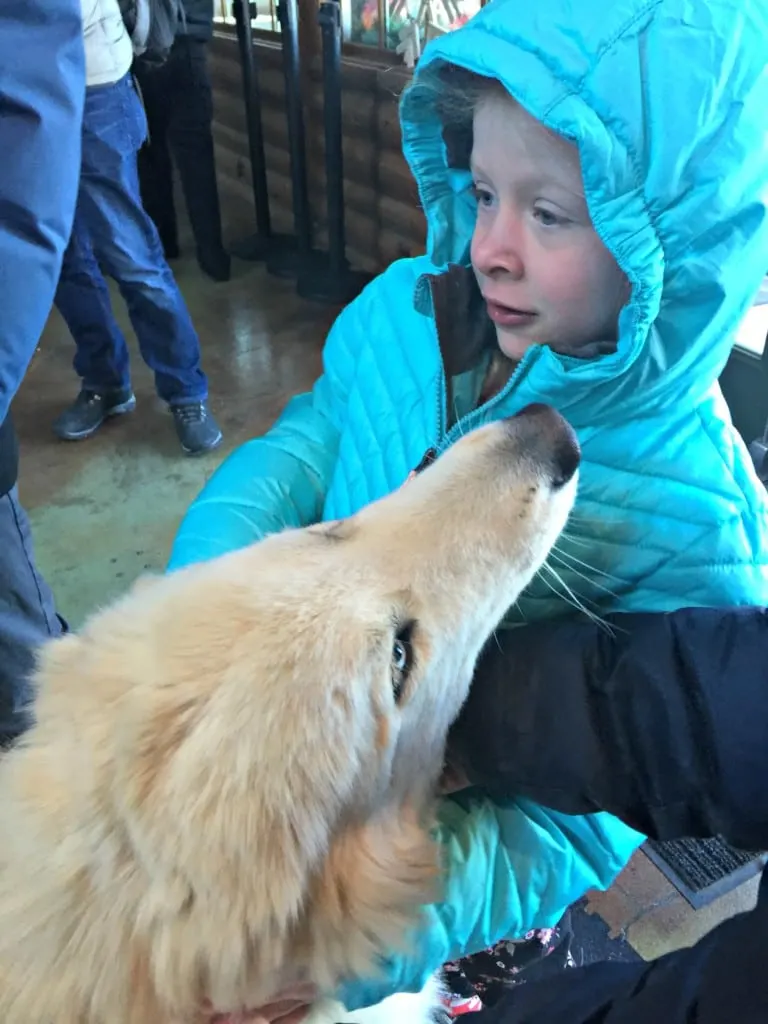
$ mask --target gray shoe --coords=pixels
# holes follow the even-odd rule
[[[189,404],[173,405],[171,409],[180,443],[183,450],[187,455],[198,455],[214,449],[222,442],[222,431],[209,409],[206,400]]]
[[[53,428],[55,435],[63,440],[72,441],[86,439],[93,435],[108,418],[125,414],[133,411],[136,405],[136,398],[130,389],[100,392],[83,388],[75,401],[54,423]]]

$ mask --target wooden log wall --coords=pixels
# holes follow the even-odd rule
[[[344,60],[343,69],[343,135],[345,186],[345,218],[348,259],[363,270],[380,271],[397,258],[423,253],[426,229],[414,180],[401,152],[397,106],[400,92],[407,79],[404,71]],[[249,154],[240,67],[235,39],[218,33],[211,46],[210,67],[214,93],[214,138],[222,203],[228,222],[236,221],[245,235],[255,226]],[[270,209],[275,231],[292,231],[292,201],[282,57],[279,46],[258,40],[255,45],[258,64]],[[310,200],[316,245],[326,244],[326,225],[322,86],[317,60],[306,61],[303,87]]]

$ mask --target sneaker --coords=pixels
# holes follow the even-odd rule
[[[54,433],[61,439],[71,441],[86,439],[94,434],[108,418],[125,414],[135,410],[136,398],[130,389],[99,392],[83,387],[74,403],[56,420],[53,426]]]
[[[210,411],[206,401],[187,404],[173,405],[171,409],[180,443],[185,454],[192,455],[202,454],[217,447],[222,442],[222,432]]]

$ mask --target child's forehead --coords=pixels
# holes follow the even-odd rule
[[[524,166],[570,188],[581,186],[582,178],[578,149],[573,143],[553,132],[534,118],[510,95],[500,90],[494,90],[480,99],[475,109],[473,121],[473,142],[471,160],[473,166],[497,159],[499,163],[509,164],[510,172]]]

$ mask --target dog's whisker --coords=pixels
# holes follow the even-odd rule
[[[597,528],[599,528],[605,524],[601,519],[583,514],[577,511],[572,511],[568,518],[569,522],[577,523],[582,525]]]
[[[611,626],[601,617],[587,606],[549,563],[545,562],[541,567],[538,577],[549,586],[553,593],[567,601],[571,606],[580,611],[596,625],[612,636],[614,635]],[[563,589],[564,593],[560,591],[543,575],[544,571],[549,572]]]
[[[557,583],[562,587],[564,594],[571,602],[573,607],[578,608],[591,616],[596,614],[588,606],[595,603],[588,598],[578,594],[563,580],[562,576],[553,565],[546,561],[541,567],[552,574]]]
[[[593,542],[565,530],[561,535],[563,539],[567,540],[570,545],[585,547],[594,547]]]
[[[461,437],[465,436],[466,431],[466,427],[460,414],[457,405],[454,401],[454,407],[453,411],[454,415],[454,421],[456,422],[460,438]]]
[[[597,603],[584,596],[577,594],[569,584],[565,581],[560,573],[554,567],[548,560],[541,565],[541,570],[545,570],[549,572],[560,585],[563,589],[564,593],[562,596],[569,598],[573,606],[578,608],[586,613],[589,613],[588,605]]]
[[[557,552],[554,550],[550,552],[550,558],[555,560],[563,567],[582,579],[589,584],[596,587],[611,597],[617,598],[618,594],[600,582],[591,578],[585,573],[581,571],[563,557],[563,552]]]
[[[613,574],[608,573],[585,561],[578,558],[570,552],[556,544],[553,550],[560,558],[565,559],[582,567],[591,573],[599,575],[607,579],[612,579],[621,583],[621,578]],[[569,540],[572,538],[564,538]]]
[[[563,596],[544,574],[543,571],[547,565],[543,565],[536,575],[539,580],[546,585],[551,592],[559,598]]]

